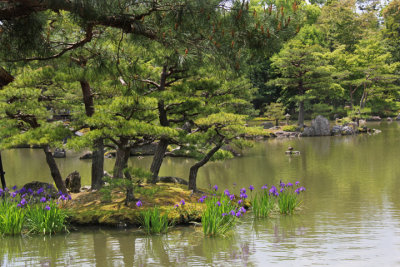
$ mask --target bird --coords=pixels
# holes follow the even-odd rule
[[[288,148],[289,151],[292,151],[294,148],[290,146]]]

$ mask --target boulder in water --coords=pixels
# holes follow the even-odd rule
[[[65,158],[66,156],[66,151],[63,149],[56,148],[53,154],[53,157],[56,158]]]

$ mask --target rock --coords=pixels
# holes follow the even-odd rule
[[[159,182],[168,183],[175,183],[184,185],[188,185],[188,182],[187,181],[183,179],[178,177],[166,176],[164,177],[159,177],[158,180]]]
[[[137,156],[142,155],[140,156],[147,155],[154,155],[157,147],[158,145],[157,143],[153,143],[151,144],[144,145],[136,147],[135,147],[131,149],[130,154],[132,156]]]
[[[232,146],[228,145],[226,145],[224,146],[220,149],[231,152],[233,156],[234,155],[236,157],[240,157],[241,155],[241,153],[240,152],[235,150]]]
[[[340,125],[334,125],[331,130],[331,134],[334,135],[341,135],[342,129],[343,127]]]
[[[80,157],[79,159],[83,160],[86,159],[92,159],[93,154],[91,153],[93,152],[87,152],[81,156]]]
[[[80,188],[82,189],[80,190],[85,191],[90,191],[91,187],[92,186],[87,185]]]
[[[348,126],[344,126],[341,131],[341,134],[344,135],[353,135],[355,132],[353,128],[354,127]]]
[[[360,118],[359,123],[360,128],[361,126],[365,126],[366,124],[366,120],[361,119]]]
[[[315,132],[313,127],[305,127],[303,131],[300,136],[308,137],[316,135],[315,134]]]
[[[378,116],[373,116],[366,119],[368,121],[381,121],[381,118]]]
[[[29,183],[28,183],[23,186],[26,190],[31,190],[36,192],[41,188],[43,188],[43,193],[42,193],[36,196],[40,197],[45,196],[53,198],[57,198],[58,196],[58,192],[55,187],[51,184],[44,182],[34,181]]]
[[[392,122],[394,120],[390,117],[388,117],[387,120],[388,122]]]
[[[400,113],[399,113],[396,118],[396,120],[400,120]]]
[[[272,122],[265,122],[260,125],[263,126],[264,129],[269,129],[275,126],[274,125]]]
[[[319,115],[311,122],[311,126],[314,130],[314,135],[317,136],[326,136],[330,135],[330,128],[328,119],[320,115]]]
[[[53,157],[56,158],[65,158],[66,156],[66,151],[63,149],[56,148],[53,154]]]
[[[292,155],[300,155],[300,151],[285,151],[285,154]]]
[[[372,133],[375,134],[381,133],[381,130],[377,129],[372,129]]]
[[[329,122],[327,119],[320,115],[318,115],[311,123],[311,127],[305,127],[303,132],[302,132],[301,136],[326,136],[331,135],[330,127],[329,126]]]
[[[74,193],[78,193],[80,192],[81,184],[81,177],[79,173],[80,172],[75,171],[70,174],[69,174],[65,180],[65,183],[66,187],[70,192]]]

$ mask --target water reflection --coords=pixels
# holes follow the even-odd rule
[[[400,165],[398,161],[398,145],[400,141],[400,128],[398,122],[377,125],[384,131],[378,135],[365,135],[342,137],[275,139],[259,143],[242,157],[219,163],[209,164],[199,172],[199,185],[206,188],[210,184],[236,191],[251,184],[258,188],[265,184],[276,184],[280,180],[293,182],[298,179],[307,189],[304,199],[304,210],[293,216],[276,216],[266,219],[253,220],[250,213],[238,224],[234,233],[224,238],[205,238],[199,228],[176,228],[167,235],[147,237],[134,229],[117,230],[90,228],[64,235],[50,237],[6,238],[1,239],[0,254],[0,266],[28,265],[33,266],[214,266],[264,266],[269,264],[287,266],[312,266],[317,265],[354,266],[400,265],[400,196],[397,191],[400,186]],[[41,151],[33,150],[14,150],[5,152],[5,163],[8,179],[14,179],[20,185],[33,177],[47,177]],[[187,171],[193,160],[187,159],[167,158],[161,175],[187,176]],[[76,169],[89,175],[90,162],[78,160],[72,156],[62,161],[63,175]],[[140,160],[132,158],[130,164],[138,166],[148,167],[151,157]],[[289,145],[300,151],[301,155],[297,157],[286,156],[284,152]],[[106,160],[107,168],[111,168],[113,160]]]

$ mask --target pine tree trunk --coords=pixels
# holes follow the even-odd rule
[[[51,175],[56,185],[57,189],[63,193],[64,194],[68,194],[67,190],[64,183],[58,167],[56,162],[51,151],[49,146],[47,145],[46,145],[42,147],[46,157],[46,161],[50,169]]]
[[[162,138],[158,144],[153,159],[150,170],[152,173],[152,183],[156,183],[157,182],[160,169],[169,143],[168,139],[164,139]]]
[[[304,102],[303,100],[299,102],[299,107],[298,124],[301,129],[302,128],[304,127]]]
[[[103,139],[94,140],[94,147],[92,159],[91,174],[91,189],[99,189],[102,187],[103,183],[102,179],[104,175],[104,143]],[[88,117],[90,117],[95,113],[93,95],[92,90],[89,83],[85,80],[81,80],[80,83],[83,97],[83,101],[85,106],[85,112]],[[93,130],[93,128],[90,129]]]
[[[103,139],[98,139],[94,141],[94,149],[92,157],[91,180],[91,185],[92,189],[99,189],[102,187],[103,183],[102,179],[104,175],[104,148]]]
[[[116,155],[116,159],[114,167],[114,173],[113,177],[116,178],[124,178],[124,169],[127,168],[130,150],[127,146],[128,144],[128,139],[120,138],[120,142],[121,141],[118,145]]]
[[[221,142],[220,142],[212,149],[199,161],[194,164],[190,169],[189,177],[188,188],[190,190],[197,191],[197,187],[196,184],[197,180],[197,176],[199,168],[205,165],[217,151],[221,148],[223,143]]]

